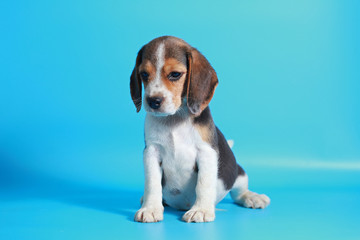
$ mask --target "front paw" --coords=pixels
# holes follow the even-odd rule
[[[215,211],[214,209],[198,208],[192,208],[184,214],[182,218],[184,222],[209,222],[214,221],[215,217]]]
[[[143,207],[137,211],[135,215],[134,220],[138,222],[148,223],[153,222],[158,222],[163,220],[163,214],[164,208],[162,207]]]

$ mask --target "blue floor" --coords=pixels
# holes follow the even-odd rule
[[[253,176],[261,175],[262,180],[267,171],[270,184],[265,182],[260,186],[252,186],[253,190],[266,193],[271,197],[272,203],[267,209],[261,210],[245,209],[233,204],[229,196],[217,205],[216,218],[214,223],[189,224],[181,221],[182,212],[165,207],[164,222],[152,224],[135,223],[132,218],[138,208],[142,190],[140,186],[129,190],[117,188],[95,187],[49,179],[43,179],[43,183],[37,186],[21,188],[19,185],[17,191],[12,190],[2,194],[0,205],[0,239],[156,239],[230,239],[236,237],[236,239],[360,239],[359,217],[360,213],[360,196],[359,173],[355,171],[338,171],[330,170],[322,171],[286,169],[278,170],[265,169],[261,171],[250,168]],[[283,179],[275,183],[270,180],[275,174],[277,179]],[[301,185],[302,177],[306,178]]]
[[[324,0],[290,1],[286,0],[258,1],[237,0],[219,1],[198,0],[154,1],[135,0],[129,1],[47,0],[0,1],[0,240],[165,239],[204,239],[349,240],[360,240],[360,47],[360,1]],[[215,122],[227,138],[235,141],[234,154],[249,175],[250,189],[256,192],[265,193],[271,198],[271,205],[263,210],[246,209],[234,205],[228,195],[217,207],[215,222],[202,224],[187,224],[180,220],[183,213],[167,208],[163,223],[141,224],[133,221],[143,190],[144,109],[138,115],[130,98],[129,82],[139,48],[154,38],[164,35],[179,36],[202,52],[218,73],[219,83],[210,105]]]

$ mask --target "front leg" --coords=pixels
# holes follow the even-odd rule
[[[191,209],[184,214],[183,220],[187,222],[207,222],[214,221],[215,217],[216,188],[217,181],[218,163],[218,155],[216,151],[209,146],[203,146],[199,151],[197,158],[198,172],[198,176],[196,188],[196,200],[194,204]]]
[[[160,165],[160,154],[158,149],[155,145],[150,145],[145,148],[144,153],[144,159],[145,181],[145,187],[143,199],[142,203],[142,207],[136,212],[135,217],[135,221],[140,222],[157,222],[163,220],[163,214],[164,208],[162,204],[162,188],[161,183],[162,173]]]

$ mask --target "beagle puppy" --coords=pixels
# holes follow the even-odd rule
[[[136,59],[136,64],[130,78],[130,84],[131,96],[138,113],[143,103],[146,112],[145,127],[145,147],[143,155],[145,174],[145,189],[140,210],[135,213],[135,221],[142,222],[157,222],[163,220],[164,204],[180,210],[187,210],[182,219],[186,222],[209,222],[215,220],[215,206],[230,192],[233,201],[241,206],[251,208],[264,208],[269,205],[270,200],[266,195],[248,191],[248,178],[244,170],[237,164],[234,156],[224,136],[214,123],[208,105],[212,98],[218,82],[216,73],[205,57],[197,50],[181,39],[170,36],[163,36],[153,40],[141,48]],[[144,85],[144,97],[142,97],[142,85]]]

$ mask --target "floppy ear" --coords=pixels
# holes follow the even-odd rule
[[[141,62],[142,57],[143,47],[138,53],[135,66],[130,77],[130,91],[132,99],[136,108],[136,111],[139,112],[141,108],[142,102],[142,88],[141,79],[139,73],[138,68]]]
[[[205,57],[196,49],[192,48],[190,52],[187,53],[188,70],[187,89],[187,105],[191,113],[195,115],[199,115],[208,105],[212,98],[216,87],[218,83],[217,75],[215,71]]]

